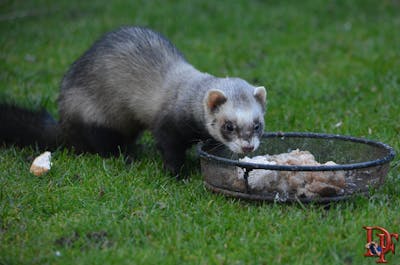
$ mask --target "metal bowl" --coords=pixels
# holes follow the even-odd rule
[[[197,149],[201,159],[201,169],[206,187],[215,192],[230,196],[251,200],[291,202],[295,201],[308,202],[326,202],[343,200],[354,194],[368,194],[371,188],[376,188],[383,184],[388,171],[390,162],[395,156],[394,149],[383,143],[364,139],[338,135],[311,133],[298,133],[294,132],[286,133],[264,133],[260,146],[251,156],[263,155],[267,154],[271,155],[289,152],[296,149],[309,151],[313,154],[316,160],[321,163],[334,160],[338,165],[304,166],[282,165],[271,165],[243,162],[239,161],[240,156],[233,153],[224,146],[210,141],[199,143]],[[311,198],[298,196],[294,192],[284,193],[277,191],[252,189],[249,185],[248,180],[249,173],[257,169],[271,170],[283,172],[335,172],[339,171],[344,172],[345,187],[340,195],[336,194]],[[238,178],[238,168],[244,172],[244,178]]]

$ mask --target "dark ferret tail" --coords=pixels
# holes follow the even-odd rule
[[[21,147],[32,146],[36,146],[40,149],[56,149],[61,143],[61,131],[58,124],[47,111],[43,110],[35,111],[22,108],[12,104],[8,104],[0,103],[0,144],[11,145]]]

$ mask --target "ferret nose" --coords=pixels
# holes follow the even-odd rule
[[[242,146],[242,151],[245,153],[249,153],[253,151],[254,150],[254,146],[252,145],[248,145],[250,146]]]

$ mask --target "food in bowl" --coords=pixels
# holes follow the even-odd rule
[[[256,190],[278,191],[282,194],[294,193],[300,197],[312,198],[316,196],[335,196],[343,194],[346,184],[344,171],[281,171],[261,169],[254,169],[248,173],[247,181],[250,188]],[[334,161],[329,161],[323,164],[319,163],[309,151],[301,151],[297,149],[288,153],[284,153],[273,155],[268,155],[252,157],[245,157],[238,160],[242,162],[271,165],[283,165],[306,166],[330,166],[337,165]],[[243,179],[245,176],[245,170],[237,166],[238,179]]]

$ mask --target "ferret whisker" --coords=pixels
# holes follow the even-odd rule
[[[220,148],[226,146],[223,144],[218,142],[217,144],[213,145],[214,146],[207,151],[210,152],[211,152],[216,150]]]

